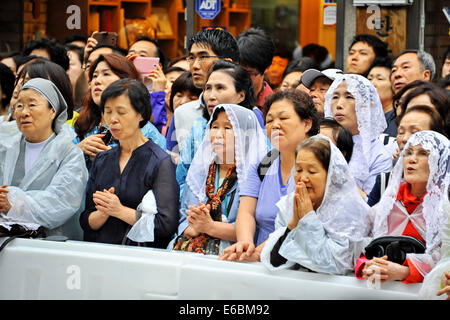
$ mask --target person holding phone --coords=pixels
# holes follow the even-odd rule
[[[143,35],[138,37],[134,43],[130,47],[127,56],[128,59],[134,63],[136,68],[143,78],[144,83],[147,87],[150,93],[152,108],[152,116],[151,121],[158,129],[161,133],[163,127],[167,125],[166,96],[167,81],[164,73],[168,60],[157,42],[146,35]]]
[[[140,80],[140,76],[133,64],[124,57],[117,54],[106,54],[100,56],[93,64],[90,68],[89,73],[90,90],[87,97],[86,102],[73,128],[78,136],[72,141],[78,145],[85,155],[86,163],[89,170],[95,156],[100,152],[107,150],[116,145],[115,139],[109,139],[109,141],[104,141],[107,130],[103,133],[99,133],[102,127],[107,127],[99,108],[102,92],[112,83],[117,80],[125,78],[130,78]],[[165,149],[165,139],[149,121],[142,129],[143,133],[146,137],[151,139],[162,148]]]

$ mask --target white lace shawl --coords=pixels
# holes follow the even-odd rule
[[[220,108],[225,109],[226,114],[233,128],[235,139],[235,157],[237,176],[239,182],[245,181],[249,167],[259,163],[269,150],[267,137],[260,125],[254,112],[238,105],[228,104],[222,104],[215,107],[211,115],[211,118],[206,127],[204,137],[202,142],[195,154],[189,169],[186,179],[186,183],[197,198],[204,203],[207,199],[205,191],[206,181],[210,165],[216,157],[216,154],[212,151],[210,137],[210,131],[211,121]]]
[[[382,105],[376,89],[369,80],[362,76],[354,74],[344,74],[337,77],[328,90],[325,96],[324,113],[326,117],[334,117],[331,107],[331,102],[333,93],[343,80],[347,85],[347,91],[351,93],[355,100],[355,108],[358,126],[359,134],[362,140],[362,146],[355,145],[352,157],[352,164],[350,167],[350,171],[354,177],[364,181],[369,177],[371,153],[371,142],[379,137],[387,127],[386,121]]]
[[[422,203],[423,209],[423,217],[426,223],[425,239],[426,243],[426,255],[408,255],[416,266],[427,265],[428,272],[440,258],[441,230],[445,220],[449,216],[448,207],[448,191],[450,176],[450,142],[446,137],[436,132],[427,130],[416,133],[412,135],[403,149],[395,167],[394,168],[388,186],[376,208],[374,219],[374,229],[373,231],[374,239],[388,234],[388,219],[391,211],[396,200],[399,188],[403,181],[403,160],[405,152],[409,146],[421,145],[424,149],[429,151],[428,163],[430,172],[426,188],[427,192]],[[426,274],[422,267],[421,273]],[[418,261],[417,265],[414,261]]]
[[[348,165],[344,157],[337,147],[331,142],[329,138],[319,134],[310,139],[326,139],[331,147],[330,161],[327,174],[325,193],[321,204],[315,212],[325,231],[319,238],[314,237],[314,230],[308,230],[307,224],[302,225],[302,220],[314,213],[313,211],[307,214],[289,234],[278,251],[288,260],[288,267],[294,262],[315,271],[336,274],[345,274],[352,270],[354,263],[359,256],[368,241],[368,235],[371,229],[369,212],[370,208],[360,195],[355,182],[350,173]],[[268,264],[271,249],[278,239],[283,233],[293,214],[293,197],[295,192],[296,182],[294,181],[288,185],[288,195],[282,198],[277,205],[280,209],[276,219],[276,230],[269,238],[278,238],[269,240],[264,247],[261,259],[265,265],[272,269]],[[324,244],[320,251],[311,250],[320,243]]]

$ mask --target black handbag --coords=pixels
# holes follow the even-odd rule
[[[6,245],[16,238],[38,238],[45,237],[46,235],[44,227],[40,226],[37,230],[31,230],[19,224],[13,224],[10,229],[5,228],[4,226],[0,225],[0,237],[8,237],[0,246],[0,251],[2,251]]]
[[[387,256],[389,261],[397,263],[402,265],[406,259],[406,255],[409,253],[414,253],[421,254],[425,252],[426,248],[423,242],[413,237],[407,236],[384,236],[373,240],[365,249],[365,254],[366,258],[370,260],[375,257],[380,257]]]

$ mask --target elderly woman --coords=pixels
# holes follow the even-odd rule
[[[379,139],[380,134],[385,130],[387,126],[381,102],[375,87],[365,78],[359,75],[353,74],[345,74],[335,80],[327,92],[325,98],[325,117],[333,117],[339,123],[351,132],[354,143],[352,157],[349,163],[350,172],[355,179],[358,186],[362,192],[364,197],[372,190],[377,175],[382,172],[386,172],[392,170],[392,158]]]
[[[295,162],[296,146],[307,137],[317,134],[319,129],[317,111],[311,98],[304,92],[291,89],[277,91],[266,100],[266,130],[271,143],[275,147],[261,162],[254,164],[250,170],[246,183],[241,190],[241,201],[236,224],[237,242],[225,250],[220,258],[224,260],[259,261],[261,251],[265,241],[274,230],[275,226],[275,219],[278,211],[276,204],[287,192],[288,182],[293,179],[292,172]]]
[[[367,236],[370,230],[369,207],[360,196],[355,183],[351,177],[347,163],[339,149],[326,136],[318,135],[303,141],[299,146],[295,166],[295,182],[289,186],[290,192],[277,204],[280,209],[276,219],[276,230],[271,234],[264,247],[261,254],[261,261],[271,271],[293,267],[297,264],[312,271],[331,274],[347,274],[353,271],[354,262],[359,255],[359,251],[367,241]]]
[[[175,169],[168,154],[142,133],[141,128],[147,124],[151,115],[150,96],[144,84],[134,79],[121,79],[108,86],[102,93],[100,108],[104,120],[110,129],[113,136],[120,145],[98,154],[93,161],[86,198],[86,210],[81,214],[80,222],[84,232],[84,241],[136,245],[142,243],[147,246],[165,248],[176,230],[178,218],[179,190],[175,177]],[[136,223],[136,228],[131,229]]]
[[[178,230],[179,237],[176,242],[174,249],[219,255],[225,247],[236,241],[235,222],[240,200],[241,188],[247,177],[250,166],[260,161],[268,151],[267,139],[254,113],[247,109],[238,105],[219,104],[213,110],[205,132],[205,136],[194,157],[189,169],[183,194],[180,211],[181,218]]]
[[[55,85],[47,79],[36,78],[28,81],[22,88],[19,94],[15,110],[17,126],[19,130],[6,137],[4,130],[0,135],[0,212],[7,213],[7,217],[19,221],[35,223],[45,227],[47,235],[64,235],[74,239],[80,239],[80,233],[75,214],[80,211],[88,175],[84,165],[84,159],[81,151],[71,141],[74,135],[71,129],[63,123],[67,120],[67,105],[62,95]]]
[[[448,214],[450,171],[450,143],[448,139],[437,132],[425,130],[413,134],[404,148],[394,169],[387,188],[380,201],[373,209],[374,220],[372,233],[374,239],[384,236],[410,236],[426,244],[426,249],[424,253],[407,253],[405,261],[401,264],[392,261],[391,256],[375,257],[369,261],[364,256],[359,259],[355,268],[356,276],[364,278],[374,277],[384,281],[399,280],[406,283],[422,282],[425,275],[429,273],[440,259],[441,234],[445,220]]]

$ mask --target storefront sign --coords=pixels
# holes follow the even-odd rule
[[[406,49],[407,32],[406,28],[407,22],[407,7],[382,7],[375,11],[371,10],[371,6],[367,8],[363,7],[358,7],[356,17],[357,15],[356,34],[371,34],[378,37],[387,44],[391,55],[395,56],[401,51]]]
[[[221,1],[219,0],[196,0],[196,2],[195,9],[197,13],[202,19],[206,19],[211,20],[215,18],[219,13],[221,9]]]

